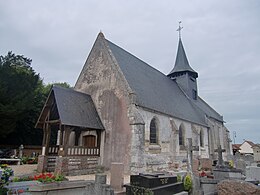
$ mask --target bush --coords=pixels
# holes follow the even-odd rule
[[[22,157],[21,162],[22,160],[22,164],[37,164],[38,162],[38,158],[36,157]]]
[[[182,180],[182,179],[181,175],[177,174],[177,182],[181,182]]]
[[[192,179],[190,174],[189,173],[185,176],[184,181],[184,190],[190,192],[192,188]]]
[[[0,179],[0,194],[6,194],[6,193],[8,190],[4,187],[9,184],[9,180],[10,176],[14,175],[13,174],[13,170],[9,167],[7,166],[9,165],[3,164],[5,165],[1,165],[0,167],[3,169],[1,178]]]

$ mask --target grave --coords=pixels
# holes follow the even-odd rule
[[[226,151],[222,149],[220,145],[219,145],[217,150],[214,150],[218,152],[218,162],[216,168],[214,169],[213,170],[214,179],[218,180],[231,179],[239,179],[239,180],[243,179],[242,171],[239,169],[229,167],[226,165],[224,165],[223,160],[222,153]]]
[[[252,166],[247,166],[246,169],[246,181],[247,181],[254,184],[258,184],[260,181],[260,167]]]
[[[202,189],[204,194],[217,194],[218,189],[217,188],[217,184],[223,180],[243,180],[243,178],[242,171],[239,169],[233,168],[228,165],[224,163],[222,153],[226,151],[222,149],[221,146],[219,146],[217,147],[219,148],[214,151],[218,152],[218,160],[215,168],[213,169],[213,173],[214,179],[204,178],[200,178],[200,185]]]
[[[157,174],[144,174],[140,173],[139,175],[131,175],[130,178],[130,184],[125,184],[124,187],[126,187],[126,195],[141,194],[148,194],[153,192],[153,195],[171,195],[183,192],[184,188],[183,187],[183,183],[177,181],[177,177],[159,173]]]

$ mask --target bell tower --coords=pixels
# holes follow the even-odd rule
[[[197,83],[198,73],[192,69],[189,63],[184,49],[181,38],[181,31],[184,27],[181,27],[181,22],[180,20],[179,25],[177,31],[179,31],[179,40],[177,53],[174,67],[171,71],[167,76],[171,79],[176,81],[180,88],[184,91],[187,96],[194,100],[197,100],[198,94]]]

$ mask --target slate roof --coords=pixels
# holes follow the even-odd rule
[[[252,141],[246,140],[241,144],[241,145],[246,142],[251,146],[251,147],[255,145]]]
[[[207,116],[208,117],[213,118],[221,122],[225,122],[223,120],[223,116],[222,116],[217,112],[210,106],[200,97],[198,97],[198,99],[192,102],[195,104],[201,109],[204,111]]]
[[[106,40],[110,49],[112,52],[122,71],[132,90],[134,90],[137,96],[137,105],[155,110],[172,116],[199,124],[203,125],[207,125],[205,121],[205,115],[216,119],[223,122],[223,117],[221,116],[212,108],[204,101],[200,98],[197,100],[192,100],[186,96],[184,92],[180,88],[176,82],[172,80],[162,73],[138,58],[108,40]],[[179,45],[181,47],[181,51],[187,60],[187,58],[181,42],[180,40]],[[189,66],[188,61],[185,60],[188,65],[186,68],[190,71],[197,73]],[[175,63],[181,63],[177,58]]]
[[[186,72],[190,72],[192,74],[194,78],[196,78],[198,77],[198,73],[191,68],[191,66],[190,66],[185,52],[181,39],[179,39],[178,49],[175,63],[174,67],[168,75],[169,76],[174,76],[178,74],[179,73]]]
[[[182,119],[206,126],[205,117],[205,113],[189,100],[184,93],[179,87],[176,82],[172,80],[165,75],[131,54],[113,43],[107,40],[108,45],[112,52],[122,71],[132,90],[134,90],[137,96],[137,105],[157,111]]]
[[[58,86],[53,86],[51,91],[54,95],[55,100],[59,116],[60,121],[62,125],[66,125],[86,128],[103,130],[104,128],[96,110],[92,99],[90,95],[76,91],[72,89],[65,88]],[[43,118],[40,115],[39,119]]]

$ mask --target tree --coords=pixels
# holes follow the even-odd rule
[[[39,91],[43,88],[43,83],[38,74],[32,69],[31,64],[32,60],[21,55],[16,55],[12,52],[8,52],[7,56],[0,56],[0,124],[0,138],[2,143],[8,142],[9,143],[13,142],[19,144],[24,140],[29,142],[32,141],[31,145],[32,144],[42,139],[41,138],[40,132],[36,138],[31,139],[25,132],[32,134],[37,134],[37,131],[33,128],[44,101],[43,100],[44,95]],[[4,139],[8,137],[8,139]]]
[[[45,87],[43,89],[42,92],[44,95],[45,93],[46,99],[53,85],[54,85],[58,86],[56,85],[66,88],[71,88],[70,84],[69,84],[66,82],[57,82],[53,83],[49,83],[43,86]]]
[[[9,51],[6,56],[0,56],[0,136],[1,144],[16,145],[24,144],[41,145],[42,143],[42,130],[34,128],[47,97],[53,84],[68,88],[70,88],[69,84],[65,82],[55,83],[44,85],[42,80],[38,74],[31,67],[32,60],[21,55],[16,55]]]

